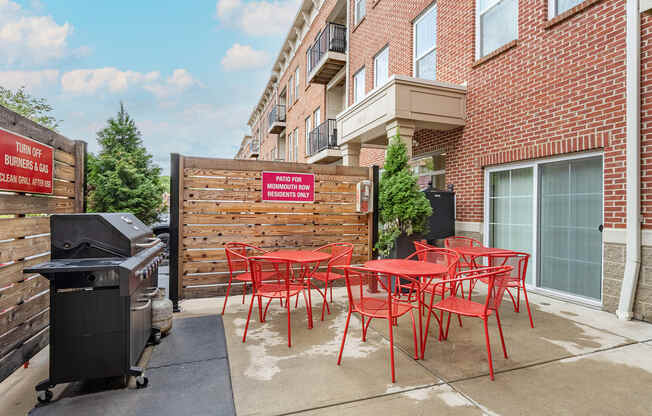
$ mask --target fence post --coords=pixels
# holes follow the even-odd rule
[[[75,212],[80,213],[84,213],[86,208],[86,163],[87,163],[86,159],[87,146],[86,142],[80,140],[76,140],[74,145],[75,167]]]
[[[179,268],[181,263],[179,258],[180,252],[179,248],[180,244],[179,227],[181,217],[180,212],[180,174],[184,174],[180,170],[181,159],[179,154],[171,153],[170,202],[169,247],[169,296],[173,304],[173,312],[180,312],[178,304],[179,298]]]

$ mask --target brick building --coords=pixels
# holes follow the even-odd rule
[[[639,1],[617,0],[303,0],[275,63],[271,77],[249,121],[254,142],[260,143],[260,159],[355,165],[381,164],[388,138],[399,134],[410,146],[415,173],[439,187],[453,184],[456,194],[456,234],[473,236],[488,245],[531,252],[528,277],[532,290],[609,310],[621,316],[652,320],[652,180],[650,131],[652,122],[652,16],[639,13]],[[640,1],[641,12],[649,8],[646,1]]]

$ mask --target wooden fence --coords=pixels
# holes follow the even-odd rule
[[[353,263],[362,263],[371,257],[373,244],[376,235],[373,231],[374,214],[356,212],[356,184],[364,180],[377,181],[378,167],[371,168],[223,159],[187,157],[172,153],[171,166],[170,296],[177,307],[178,299],[215,296],[222,293],[229,277],[224,244],[231,241],[245,242],[270,250],[285,248],[313,248],[333,242],[350,242],[354,244]],[[315,203],[271,203],[262,201],[262,171],[308,173],[315,174]]]
[[[11,132],[54,147],[54,171],[53,196],[33,195],[22,193],[0,192],[0,380],[4,379],[49,343],[49,283],[43,276],[24,274],[22,269],[49,260],[50,240],[50,225],[48,215],[54,213],[84,212],[84,170],[86,143],[82,141],[72,141],[5,108],[0,105],[0,127]]]

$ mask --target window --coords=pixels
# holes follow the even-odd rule
[[[293,142],[292,132],[290,132],[288,136],[288,142],[287,149],[288,147],[287,153],[288,151],[287,159],[288,161],[292,161],[293,159],[293,148],[294,148],[292,144]]]
[[[309,76],[310,67],[311,49],[310,46],[306,52],[306,74],[305,78],[307,83]]]
[[[319,107],[314,111],[313,116],[313,129],[318,127],[321,122],[320,119],[320,109]]]
[[[294,81],[295,83],[295,92],[294,96],[295,100],[298,100],[299,96],[300,82],[300,68],[298,65],[295,71]]]
[[[551,19],[558,15],[563,13],[570,9],[583,2],[585,0],[549,0],[548,7],[548,18]]]
[[[384,84],[389,77],[388,61],[389,59],[389,48],[387,45],[383,50],[376,55],[374,59],[374,88]]]
[[[365,69],[364,67],[354,74],[354,103],[356,103],[364,97],[365,93]]]
[[[288,81],[288,85],[287,89],[288,91],[288,107],[292,105],[294,101],[293,100],[292,93],[293,95],[294,87],[293,79],[291,76]]]
[[[513,40],[517,39],[518,35],[518,0],[477,0],[476,31],[476,37],[477,41],[476,50],[476,58],[480,58],[487,55],[497,49]]]
[[[310,154],[309,150],[310,142],[309,138],[311,129],[310,126],[311,118],[309,115],[305,120],[305,149],[306,155]]]
[[[297,128],[295,128],[294,133],[294,152],[293,150],[294,157],[294,161],[298,161],[299,149],[299,129]]]
[[[436,80],[436,54],[437,32],[437,9],[436,4],[431,7],[420,17],[416,20],[413,26],[414,40],[413,50],[414,50],[413,72],[415,77],[431,80]]]
[[[366,14],[366,0],[355,0],[354,11],[354,25],[357,25],[362,19]]]

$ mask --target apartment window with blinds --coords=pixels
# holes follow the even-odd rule
[[[586,0],[548,0],[548,18],[551,19],[565,12],[581,3]]]
[[[288,81],[288,85],[287,89],[288,91],[288,107],[291,106],[294,101],[292,95],[294,91],[294,86],[293,79],[291,76]]]
[[[297,128],[295,128],[294,133],[294,160],[297,161],[298,161],[299,148],[299,129]]]
[[[288,135],[287,150],[288,154],[287,159],[289,161],[293,160],[293,152],[294,146],[292,145],[293,141],[292,133],[291,131]]]
[[[306,80],[308,80],[310,68],[311,49],[312,48],[308,48],[308,49],[306,52]]]
[[[311,129],[310,128],[311,117],[309,115],[305,120],[305,152],[307,156],[309,153],[309,145],[310,141],[309,138]]]
[[[414,53],[413,69],[415,77],[431,80],[436,80],[436,56],[437,34],[437,8],[435,4],[424,12],[415,22],[413,26],[414,39],[414,43],[413,47]]]
[[[518,35],[518,0],[477,0],[476,7],[477,12],[476,17],[476,58],[480,58],[487,55],[497,49],[513,40],[517,39]]]
[[[354,13],[354,24],[357,25],[362,19],[366,14],[366,0],[355,0]]]
[[[365,69],[364,67],[354,74],[354,103],[356,103],[364,97],[365,93]]]
[[[389,71],[388,67],[389,63],[389,48],[390,47],[386,46],[375,56],[374,61],[374,88],[384,84],[389,77]]]
[[[313,116],[313,129],[316,128],[317,128],[321,121],[320,116],[320,109],[319,107],[314,111]]]
[[[295,71],[294,81],[295,83],[295,100],[298,100],[299,96],[300,82],[300,68],[298,65]]]

